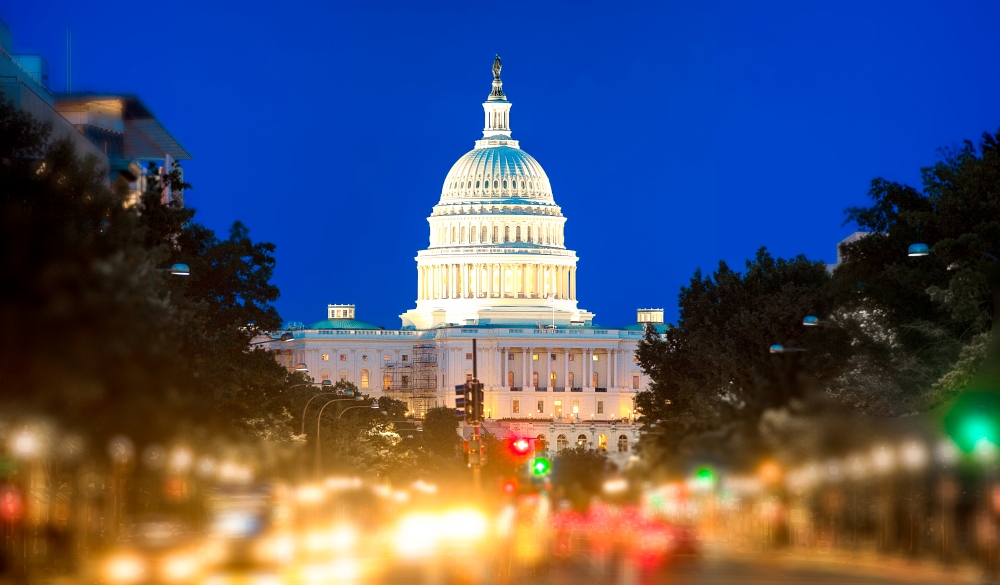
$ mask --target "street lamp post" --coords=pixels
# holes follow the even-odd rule
[[[323,412],[328,405],[343,400],[335,399],[327,402],[322,406],[317,417],[316,450],[315,463],[315,473],[317,480],[322,477],[321,442],[321,421]],[[344,408],[337,417],[338,422],[345,413],[351,410],[360,408],[381,409],[377,402],[373,400],[371,406],[355,406]],[[362,400],[364,397],[357,397]]]

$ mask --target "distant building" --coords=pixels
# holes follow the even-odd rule
[[[827,264],[827,270],[831,273],[841,264],[845,261],[843,250],[843,246],[850,244],[870,235],[875,232],[856,231],[837,243],[837,262],[834,264]]]
[[[314,380],[350,380],[366,393],[405,400],[418,417],[431,407],[455,407],[456,388],[473,377],[473,363],[485,388],[485,429],[494,434],[532,437],[553,451],[579,446],[608,451],[612,461],[624,465],[639,437],[639,425],[635,421],[635,395],[649,383],[637,363],[635,351],[647,324],[664,333],[663,309],[638,309],[636,323],[621,327],[602,327],[594,323],[594,314],[578,307],[576,253],[564,245],[565,218],[554,200],[552,187],[541,165],[511,138],[510,104],[503,92],[497,62],[492,90],[486,102],[484,135],[447,173],[438,202],[429,217],[429,247],[417,253],[416,307],[402,314],[400,329],[387,329],[357,319],[354,305],[328,305],[327,319],[291,329],[293,341],[270,343],[279,361],[291,369],[304,362]]]
[[[36,118],[52,125],[52,140],[69,138],[81,158],[92,157],[107,171],[109,183],[123,182],[129,186],[134,198],[145,191],[145,174],[150,162],[159,170],[169,169],[174,161],[188,160],[192,157],[163,126],[137,96],[129,94],[53,93],[48,86],[48,64],[41,55],[21,55],[13,53],[11,32],[4,22],[0,21],[0,84],[4,97]],[[183,203],[183,194],[164,190],[163,202],[176,200]]]

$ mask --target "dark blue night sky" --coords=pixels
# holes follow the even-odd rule
[[[665,306],[668,320],[676,318],[677,293],[695,269],[713,270],[721,258],[737,268],[763,244],[781,257],[799,254],[833,263],[836,242],[855,230],[844,223],[844,208],[865,203],[869,182],[876,176],[917,184],[920,167],[936,161],[936,149],[1000,129],[1000,4],[993,2],[607,2],[467,2],[437,5],[347,2],[223,2],[183,0],[147,5],[111,0],[95,4],[55,0],[4,3],[0,16],[12,29],[16,53],[42,53],[50,60],[52,89],[65,89],[65,30],[71,27],[74,41],[74,89],[136,93],[195,158],[185,166],[194,190],[186,195],[202,222],[222,233],[237,219],[250,226],[252,238],[276,242],[282,318],[309,323],[324,318],[326,303],[357,303],[358,317],[394,329],[416,298],[415,253],[428,244],[427,218],[450,167],[480,136],[494,53],[502,55],[504,89],[512,104],[513,137],[544,166],[567,221],[566,244],[579,253],[579,306],[597,313],[596,323],[609,326],[632,323],[638,306]]]

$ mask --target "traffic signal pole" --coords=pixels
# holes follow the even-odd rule
[[[479,451],[478,456],[472,463],[473,483],[474,488],[477,492],[481,492],[482,488],[481,475],[481,463],[484,450],[480,434],[480,424],[482,405],[482,395],[481,386],[478,380],[477,363],[477,341],[474,337],[472,341],[473,377],[472,384],[473,390],[472,394],[473,406],[473,440]]]

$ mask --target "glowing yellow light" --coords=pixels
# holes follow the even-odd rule
[[[199,568],[197,560],[192,555],[177,555],[166,560],[163,569],[164,575],[168,581],[176,582],[181,581],[189,581],[195,576]]]
[[[107,576],[110,582],[125,584],[137,582],[143,578],[145,574],[145,565],[140,557],[128,555],[114,557],[108,562],[107,571]]]
[[[325,492],[322,487],[315,485],[303,485],[296,492],[296,498],[300,503],[309,504],[314,504],[323,500],[325,496]]]

